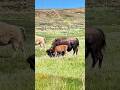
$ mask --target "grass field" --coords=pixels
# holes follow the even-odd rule
[[[85,55],[84,51],[85,45],[84,38],[84,27],[82,28],[79,27],[70,29],[72,28],[66,30],[66,29],[61,30],[59,29],[54,30],[50,29],[44,30],[39,30],[39,25],[38,23],[39,19],[40,18],[36,17],[38,21],[36,21],[37,25],[36,26],[35,35],[41,36],[45,37],[46,41],[46,48],[40,48],[39,46],[35,46],[36,60],[36,69],[35,76],[36,74],[35,80],[36,90],[84,90],[84,86],[85,80],[84,82],[85,70],[85,63],[84,55]],[[51,58],[46,54],[46,50],[51,47],[51,44],[54,39],[61,36],[70,37],[76,37],[78,38],[80,43],[78,55],[73,55],[73,53],[72,51],[67,53],[64,57],[57,57]],[[65,17],[64,20],[60,22],[59,22],[62,26],[65,23],[61,24],[63,23],[61,22],[68,21],[70,24],[71,22],[69,18],[68,17],[66,21]],[[57,23],[54,22],[53,25],[58,23],[56,20]],[[56,18],[52,18],[55,19],[51,22],[55,21]]]
[[[56,88],[60,90],[79,90],[79,89],[83,90],[82,87],[83,87],[82,84],[84,81],[81,80],[84,79],[84,69],[85,65],[84,60],[84,30],[74,30],[74,32],[76,31],[79,33],[75,34],[71,30],[72,35],[68,34],[71,36],[78,36],[80,43],[79,51],[78,55],[73,55],[73,52],[68,53],[63,57],[50,58],[49,55],[48,57],[45,51],[47,51],[45,50],[49,48],[50,48],[52,40],[53,40],[57,37],[62,36],[60,35],[64,36],[64,34],[60,34],[63,32],[61,31],[54,31],[57,33],[55,34],[50,33],[50,31],[44,32],[41,33],[41,35],[37,32],[35,33],[41,36],[44,35],[46,35],[46,41],[48,41],[48,43],[46,43],[46,49],[36,46],[36,50],[35,48],[36,54],[36,74],[35,72],[36,78],[36,90],[40,90],[37,88],[42,88],[44,90],[50,90],[50,88],[54,88],[54,85],[58,84],[58,86]],[[53,82],[53,80],[57,80],[57,82]],[[45,87],[48,83],[49,87]],[[50,81],[52,84],[49,85]],[[44,74],[46,78],[42,78],[44,77]],[[68,85],[63,85],[66,83]],[[47,81],[46,83],[46,79],[47,77]],[[71,83],[67,82],[70,81]],[[72,87],[71,88],[71,89],[68,88]],[[60,82],[59,80],[60,78]],[[51,81],[52,79],[52,83]],[[48,89],[45,89],[46,88]],[[74,88],[76,89],[73,89]]]
[[[94,26],[97,27],[101,28],[104,32],[106,36],[106,40],[107,44],[106,49],[104,52],[104,56],[103,65],[101,70],[100,71],[96,65],[96,68],[92,70],[90,69],[91,61],[92,61],[90,57],[87,59],[85,67],[86,73],[85,71],[86,82],[85,87],[86,85],[86,90],[120,90],[120,86],[118,84],[120,80],[120,55],[119,57],[120,49],[120,44],[119,46],[120,38],[119,40],[120,34],[120,24],[119,26],[120,19],[118,19],[120,14],[116,9],[110,8],[104,8],[101,7],[97,8],[92,8],[87,11],[91,11],[89,12],[87,12],[86,16],[89,23]]]

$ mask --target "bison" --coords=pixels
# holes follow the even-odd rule
[[[27,58],[27,62],[29,63],[31,69],[34,70],[35,70],[35,54],[32,55]]]
[[[6,23],[0,22],[0,46],[3,46],[11,44],[14,51],[15,51],[12,57],[15,57],[16,55],[17,50],[20,49],[21,49],[24,54],[24,44],[25,36],[25,32],[24,28],[13,25],[8,24]]]
[[[97,62],[98,60],[99,62],[99,67],[100,69],[102,64],[103,58],[102,48],[103,49],[104,49],[106,45],[106,40],[104,32],[100,29],[99,28],[87,27],[86,26],[85,37],[85,57],[86,59],[91,52],[92,61],[93,60],[92,64],[92,68],[94,68]]]
[[[73,48],[73,54],[77,53],[75,54],[77,55],[79,43],[79,40],[76,38],[72,37],[66,38],[67,37],[63,37],[55,39],[52,43],[52,48],[54,48],[59,45],[68,45],[67,51],[70,52]]]
[[[67,51],[68,47],[68,45],[59,45],[54,48],[51,48],[46,51],[49,56],[51,57],[56,56],[60,56],[60,55],[64,56]]]
[[[40,47],[45,47],[45,41],[44,37],[39,36],[35,36],[35,45],[40,45]]]

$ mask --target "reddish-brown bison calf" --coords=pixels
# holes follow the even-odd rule
[[[46,51],[49,56],[51,57],[56,56],[60,56],[60,55],[64,56],[67,51],[68,47],[68,45],[59,45],[54,48],[51,48]]]

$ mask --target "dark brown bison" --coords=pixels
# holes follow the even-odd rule
[[[59,45],[54,48],[51,48],[46,51],[47,53],[50,57],[58,56],[62,55],[63,57],[67,51],[68,47],[68,45]]]
[[[97,62],[98,60],[99,62],[99,68],[101,68],[103,57],[102,49],[104,49],[106,45],[105,35],[104,34],[102,30],[97,28],[90,27],[86,27],[85,36],[85,57],[86,59],[91,52],[92,61],[93,60],[92,64],[92,68],[94,68]]]
[[[27,62],[29,63],[31,69],[35,71],[35,54],[31,55],[31,56],[27,58]]]
[[[77,55],[79,43],[79,40],[77,38],[71,37],[67,38],[63,37],[59,38],[58,38],[54,40],[52,44],[52,48],[54,48],[59,45],[68,45],[67,51],[70,52],[73,48],[73,54],[77,53],[75,54]]]

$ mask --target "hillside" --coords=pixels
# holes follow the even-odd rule
[[[84,13],[85,15],[85,10],[83,9],[49,9],[47,10],[35,10],[35,25],[37,30],[43,30],[50,29],[50,28],[59,30],[59,28],[63,29],[72,28],[83,27],[85,22],[84,17],[85,19]]]

